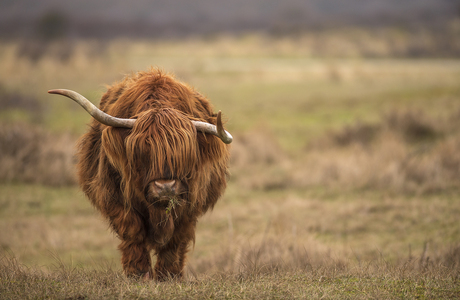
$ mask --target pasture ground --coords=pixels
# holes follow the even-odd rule
[[[460,180],[460,61],[450,59],[417,59],[312,57],[294,41],[278,40],[271,44],[252,36],[238,38],[153,42],[116,41],[105,44],[87,40],[75,43],[68,57],[59,56],[66,48],[57,43],[51,46],[39,61],[17,56],[18,43],[5,43],[0,46],[0,121],[1,173],[0,199],[0,298],[9,299],[191,298],[264,299],[268,298],[359,299],[375,298],[456,299],[460,297]],[[117,239],[75,185],[72,168],[73,143],[86,128],[89,116],[70,101],[46,94],[47,89],[66,88],[76,90],[91,99],[98,99],[104,90],[104,85],[120,79],[127,72],[146,69],[151,65],[159,66],[206,94],[228,119],[227,128],[235,137],[232,153],[231,178],[225,195],[213,210],[200,220],[195,245],[191,251],[185,279],[181,282],[145,283],[125,279],[121,271]]]

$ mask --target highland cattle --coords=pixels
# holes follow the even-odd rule
[[[93,116],[89,129],[79,140],[77,154],[77,168],[79,183],[83,191],[97,210],[106,218],[121,241],[120,246],[122,267],[127,276],[147,279],[152,278],[160,281],[183,276],[187,253],[195,238],[195,231],[198,218],[213,207],[225,190],[228,173],[229,147],[233,137],[223,128],[221,113],[214,113],[210,101],[194,89],[159,70],[153,68],[148,71],[132,74],[110,87],[102,97],[98,108],[78,93],[68,90],[50,90],[49,93],[67,96],[78,103]],[[152,270],[151,251],[158,257]]]

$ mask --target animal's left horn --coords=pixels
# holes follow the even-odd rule
[[[103,124],[114,127],[133,128],[134,124],[136,120],[134,119],[127,119],[114,117],[107,114],[98,108],[87,99],[83,96],[74,91],[63,89],[57,89],[53,90],[49,90],[48,93],[52,94],[56,94],[65,96],[75,101],[81,106],[93,117],[98,121]]]
[[[212,134],[220,138],[224,143],[229,144],[231,143],[233,139],[232,135],[223,128],[222,120],[221,115],[221,111],[219,111],[217,115],[217,125],[214,125],[209,123],[198,121],[192,121],[192,122],[195,126],[197,130],[202,132]]]

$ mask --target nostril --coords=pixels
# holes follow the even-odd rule
[[[176,181],[174,180],[172,180],[168,182],[168,186],[171,190],[172,189],[175,187]]]
[[[157,187],[162,190],[173,190],[175,186],[176,182],[175,180],[157,180],[154,182]]]

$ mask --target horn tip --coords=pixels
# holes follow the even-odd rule
[[[233,138],[234,137],[230,136],[228,137],[224,140],[222,141],[226,144],[231,144],[233,140]]]
[[[51,89],[53,90],[48,90],[48,93],[51,94],[62,94],[62,90],[58,89]]]

